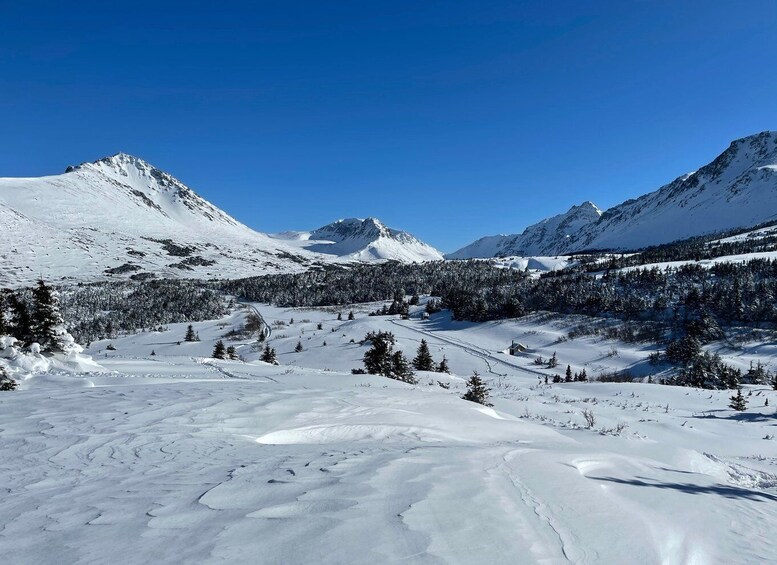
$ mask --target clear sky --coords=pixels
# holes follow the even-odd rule
[[[145,2],[0,0],[0,176],[36,176],[61,172],[67,166],[122,151],[137,155],[175,176],[243,222],[262,231],[315,228],[338,218],[376,216],[392,226],[407,230],[446,252],[484,235],[519,232],[529,224],[588,199],[604,208],[651,190],[711,160],[735,138],[777,127],[777,2],[703,0],[536,1],[367,1]]]

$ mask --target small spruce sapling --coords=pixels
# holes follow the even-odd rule
[[[738,411],[742,411],[746,410],[747,406],[747,400],[742,394],[742,388],[737,388],[737,394],[730,397],[729,407],[734,410]]]
[[[218,340],[215,345],[212,353],[212,357],[218,359],[226,359],[226,349],[224,344],[222,340]]]
[[[485,406],[494,406],[488,402],[490,389],[485,384],[477,372],[474,372],[467,382],[467,392],[461,397],[464,399],[469,401],[478,403]]]
[[[184,340],[187,342],[193,342],[198,341],[198,339],[192,325],[188,325]]]
[[[414,368],[419,371],[434,371],[435,367],[434,361],[430,353],[426,340],[422,339],[417,350],[417,354],[412,363]]]

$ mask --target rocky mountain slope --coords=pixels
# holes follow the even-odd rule
[[[252,230],[202,198],[174,177],[133,156],[120,153],[111,157],[69,168],[64,174],[37,178],[0,178],[0,224],[3,242],[0,252],[0,285],[9,286],[28,283],[41,276],[52,281],[84,281],[108,278],[188,277],[207,278],[229,278],[276,272],[298,270],[317,263],[395,259],[403,261],[418,261],[441,258],[439,253],[407,234],[386,228],[376,220],[370,220],[379,233],[370,234],[366,228],[349,235],[322,228],[303,237],[289,238],[273,236]]]
[[[467,246],[445,257],[451,259],[464,259],[474,257],[542,256],[558,254],[560,249],[564,249],[569,243],[570,239],[575,237],[582,229],[596,223],[599,219],[602,213],[592,202],[585,202],[577,206],[573,206],[568,212],[544,220],[528,227],[521,234],[489,236],[482,238]]]
[[[734,141],[713,161],[696,171],[682,176],[655,191],[608,209],[597,218],[591,211],[597,208],[588,202],[567,212],[531,226],[519,235],[484,238],[449,255],[454,258],[524,255],[554,255],[593,249],[631,250],[717,232],[752,226],[777,219],[777,132],[764,132]]]

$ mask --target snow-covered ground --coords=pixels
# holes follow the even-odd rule
[[[3,563],[566,563],[763,563],[777,560],[777,393],[763,386],[744,387],[750,407],[741,414],[727,408],[729,392],[637,384],[572,383],[544,385],[544,376],[585,368],[589,375],[641,366],[650,350],[593,337],[564,339],[574,321],[545,317],[481,324],[452,322],[444,311],[422,321],[416,308],[409,320],[365,315],[378,305],[354,306],[355,320],[347,321],[349,309],[285,309],[256,305],[274,329],[268,343],[278,351],[280,366],[263,364],[251,340],[231,341],[245,361],[219,361],[208,358],[215,341],[242,324],[242,313],[193,325],[203,341],[184,343],[185,324],[111,340],[93,343],[86,351],[99,366],[87,373],[52,371],[31,375],[16,392],[0,393],[0,516]],[[415,387],[378,376],[350,374],[368,347],[359,343],[368,330],[392,330],[400,348],[411,358],[423,337],[436,361],[446,357],[454,374],[420,373]],[[492,409],[460,399],[465,380],[476,369],[492,387]],[[724,353],[728,361],[746,366],[751,358],[774,362],[774,347],[769,345]],[[531,360],[556,353],[560,364],[555,371],[539,367]],[[529,347],[526,356],[511,357],[503,353],[513,339]],[[587,429],[583,411],[590,411],[596,421]]]

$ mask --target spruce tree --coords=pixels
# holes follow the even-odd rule
[[[185,341],[190,342],[198,341],[198,340],[192,325],[190,325],[192,324],[188,325],[187,330],[185,336]]]
[[[450,373],[450,371],[446,357],[443,357],[437,368],[437,372],[442,373]]]
[[[353,310],[352,309],[349,313],[348,318],[349,321],[352,320],[356,319],[355,318]]]
[[[565,373],[566,381],[566,382],[570,382],[574,379],[571,378],[573,377],[571,367],[569,364],[566,369],[566,375]]]
[[[276,365],[278,364],[276,352],[274,348],[271,348],[269,344],[266,344],[264,349],[260,358],[264,362]]]
[[[22,344],[27,345],[33,341],[32,321],[26,303],[10,290],[6,289],[4,292],[10,315],[6,325],[9,334],[19,340]]]
[[[467,392],[462,397],[463,399],[481,404],[485,406],[493,406],[488,400],[490,389],[486,386],[484,382],[480,377],[477,372],[473,372],[473,374],[467,382]]]
[[[391,371],[388,377],[411,384],[417,384],[417,380],[414,375],[412,368],[409,362],[402,352],[403,351],[395,351],[391,358]]]
[[[7,323],[6,308],[6,298],[4,293],[0,293],[0,336],[9,334],[9,328]]]
[[[730,397],[730,402],[729,407],[734,410],[738,411],[742,411],[746,410],[747,406],[747,402],[746,398],[742,394],[742,389],[738,387],[736,395]]]
[[[212,357],[218,359],[226,359],[226,349],[224,344],[222,340],[218,340],[215,345],[213,350]]]
[[[239,358],[235,346],[229,345],[226,350],[226,357],[232,360],[238,360]]]
[[[59,309],[59,302],[57,293],[47,286],[43,280],[39,280],[33,291],[33,304],[32,327],[33,339],[39,343],[44,350],[61,350],[61,337],[65,332],[63,319]]]
[[[435,367],[434,361],[430,353],[426,340],[422,339],[418,348],[416,357],[414,358],[412,363],[414,368],[419,371],[434,371]]]
[[[376,334],[368,334],[366,340],[371,341],[372,347],[364,354],[363,359],[364,367],[367,373],[386,376],[390,376],[392,365],[391,357],[393,352],[394,336],[389,332],[379,332]]]
[[[295,347],[294,351],[298,353],[304,350],[300,340],[297,344]]]

